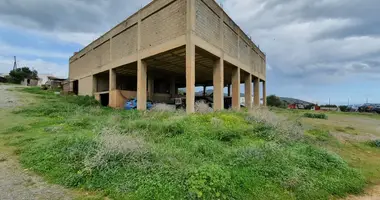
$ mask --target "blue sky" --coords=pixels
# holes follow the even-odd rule
[[[304,100],[322,103],[328,103],[330,97],[331,103],[346,104],[349,98],[352,103],[358,104],[366,101],[380,103],[380,15],[377,9],[380,5],[380,0],[352,0],[348,1],[342,0],[223,0],[219,1],[227,12],[267,55],[267,94],[275,94],[281,96],[300,98]],[[67,76],[68,68],[68,59],[73,53],[92,41],[134,12],[149,2],[149,0],[116,0],[112,1],[96,0],[2,0],[0,4],[0,73],[7,73],[13,67],[13,55],[17,56],[19,66],[29,66],[45,74],[53,74],[59,76]]]

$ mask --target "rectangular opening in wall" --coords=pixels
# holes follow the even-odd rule
[[[80,81],[77,80],[73,81],[73,93],[76,95],[78,95],[79,86],[79,82]]]
[[[102,106],[109,106],[109,93],[105,93],[107,94],[100,94],[100,102]]]

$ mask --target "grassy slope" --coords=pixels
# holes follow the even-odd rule
[[[366,135],[372,135],[380,138],[379,126],[380,122],[380,115],[364,113],[350,113],[328,112],[329,120],[310,119],[304,118],[301,121],[305,128],[310,130],[309,132],[317,131],[320,138],[316,138],[318,142],[318,146],[320,146],[336,153],[346,160],[349,164],[351,166],[357,169],[365,176],[367,183],[376,185],[380,184],[380,158],[380,148],[371,147],[367,142]],[[279,114],[291,119],[299,119],[305,111],[292,110],[294,111],[274,109],[274,111]],[[337,140],[331,133],[346,134],[348,139],[343,141]],[[359,136],[359,140],[354,138]],[[353,139],[349,139],[351,135]]]
[[[98,107],[88,98],[65,97],[55,96],[51,93],[31,88],[23,91],[39,94],[40,104],[20,109],[6,117],[22,117],[21,123],[3,130],[0,136],[7,144],[17,146],[20,150],[21,161],[25,167],[30,168],[43,175],[53,182],[76,188],[99,191],[104,195],[119,199],[286,199],[328,199],[331,195],[342,196],[348,193],[359,193],[364,186],[364,180],[358,172],[350,167],[338,156],[312,144],[318,139],[309,136],[300,138],[292,131],[280,129],[265,121],[259,122],[247,113],[226,112],[187,116],[182,113],[156,112],[138,112],[106,109]]]

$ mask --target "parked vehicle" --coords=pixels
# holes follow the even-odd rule
[[[372,112],[373,108],[374,108],[375,104],[365,103],[367,104],[362,104],[364,105],[360,106],[358,110],[360,111],[358,112]]]
[[[375,106],[372,110],[372,112],[374,112],[380,114],[380,105]]]
[[[124,107],[127,110],[132,110],[137,109],[137,99],[128,99],[125,104]],[[153,104],[152,101],[148,100],[147,103],[146,107],[147,107],[148,110],[152,108]]]
[[[347,111],[350,112],[358,112],[359,111],[359,107],[355,105],[351,105],[347,107]]]

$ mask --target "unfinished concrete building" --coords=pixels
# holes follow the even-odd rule
[[[180,96],[178,88],[187,88],[183,98],[188,113],[194,112],[195,96],[195,87],[202,86],[213,86],[213,92],[212,97],[214,110],[221,110],[225,108],[225,87],[231,88],[231,104],[233,109],[240,110],[240,84],[245,84],[245,103],[249,108],[252,104],[252,92],[254,92],[254,105],[260,105],[260,82],[262,82],[262,88],[263,104],[266,105],[266,56],[233,21],[214,0],[154,0],[149,4],[80,51],[75,53],[70,59],[69,74],[72,90],[80,95],[94,95],[102,104],[117,108],[122,107],[128,98],[137,98],[137,109],[145,111],[147,99],[157,102],[167,102]]]

